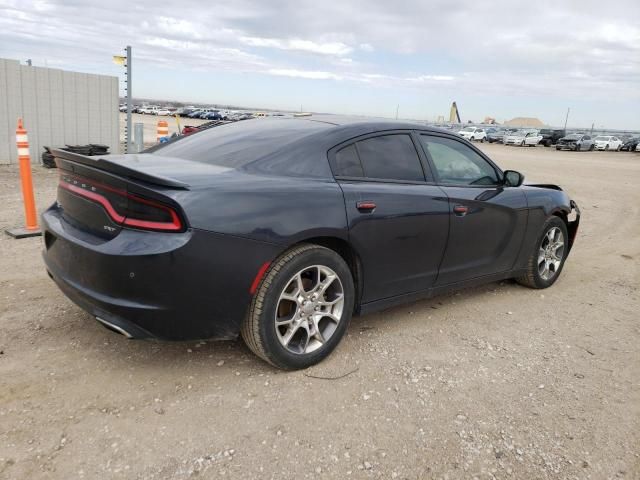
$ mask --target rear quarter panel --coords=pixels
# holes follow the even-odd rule
[[[234,170],[213,178],[211,186],[188,191],[176,191],[171,195],[182,207],[191,226],[199,229],[287,246],[311,237],[330,236],[347,239],[347,222],[342,191],[334,179],[322,178],[283,177],[243,172]]]

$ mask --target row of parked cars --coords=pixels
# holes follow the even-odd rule
[[[132,113],[161,116],[173,116],[178,115],[182,117],[194,118],[208,120],[230,120],[234,121],[254,118],[257,114],[249,112],[200,107],[185,107],[179,108],[154,105],[134,105],[132,109]],[[121,104],[119,110],[125,112],[127,107],[126,104]]]
[[[524,129],[493,127],[486,127],[466,126],[457,133],[468,140],[481,142],[498,143],[523,147],[527,146],[534,147],[538,145],[549,147],[554,146],[558,150],[568,150],[579,151],[583,150],[626,151],[640,151],[640,137],[629,135],[600,135],[594,136],[583,133],[575,133],[567,134],[564,129]]]

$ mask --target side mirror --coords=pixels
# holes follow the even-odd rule
[[[525,177],[520,173],[516,171],[512,170],[508,170],[504,172],[503,182],[505,186],[510,187],[518,187],[522,185],[524,181]]]

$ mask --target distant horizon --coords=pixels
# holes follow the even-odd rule
[[[265,108],[257,106],[249,106],[233,105],[224,103],[208,102],[192,102],[154,98],[133,97],[132,100],[134,104],[138,103],[142,101],[148,104],[165,104],[163,106],[175,106],[179,107],[184,106],[225,108],[252,111],[278,112],[295,114],[301,112],[298,110],[293,110],[277,108]],[[506,122],[512,121],[518,118],[536,118],[521,115],[504,121],[495,123],[471,122],[452,123],[447,121],[441,122],[417,118],[407,118],[399,116],[397,120],[424,122],[431,124],[446,125],[459,125],[463,126],[470,125],[497,126],[504,126]],[[640,134],[640,129],[595,127],[594,125],[593,132],[614,132]],[[396,117],[390,117],[366,115],[351,114],[348,116],[368,118],[382,118],[390,120],[396,120]],[[566,128],[568,130],[590,131],[593,127],[575,126],[568,124]],[[305,110],[304,113],[310,113],[318,115],[346,115],[341,113],[329,112],[311,111]],[[564,129],[564,125],[557,125],[545,124],[541,128]],[[119,101],[123,102],[127,98],[121,96]],[[523,128],[537,128],[533,127],[520,126]]]

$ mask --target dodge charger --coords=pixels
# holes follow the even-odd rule
[[[446,131],[415,124],[386,121],[357,121],[332,117],[315,117],[258,119],[224,125],[173,140],[138,154],[90,157],[52,149],[60,173],[56,202],[43,213],[44,259],[48,273],[65,295],[105,326],[127,337],[175,340],[243,338],[250,349],[267,362],[282,369],[302,369],[325,359],[341,340],[353,314],[364,314],[461,288],[511,278],[525,286],[538,289],[549,287],[557,280],[576,237],[580,214],[577,206],[560,187],[549,184],[524,184],[524,175],[512,170],[504,171],[469,141]]]

